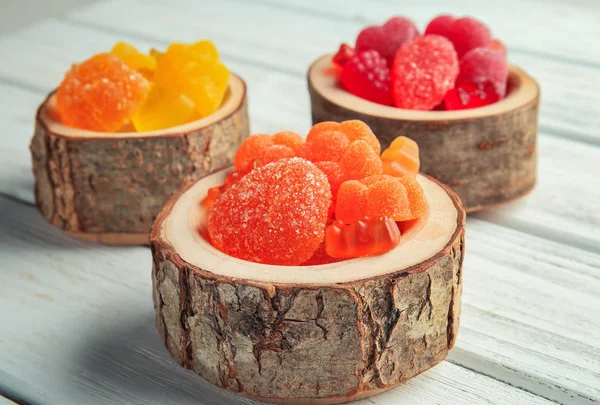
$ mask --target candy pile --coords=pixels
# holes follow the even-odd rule
[[[342,44],[332,61],[341,86],[357,96],[376,103],[405,109],[424,110],[457,110],[480,107],[496,102],[506,95],[508,72],[505,46],[498,40],[493,38],[490,29],[483,23],[471,17],[456,18],[449,15],[441,15],[432,20],[422,36],[413,22],[403,17],[393,17],[381,26],[370,26],[359,32],[354,49],[348,44]]]
[[[216,248],[232,256],[260,263],[286,265],[311,265],[329,263],[349,258],[382,254],[397,246],[403,229],[426,213],[427,205],[423,191],[416,178],[419,167],[418,147],[414,141],[400,136],[380,155],[380,143],[370,129],[364,122],[354,120],[340,123],[326,122],[315,125],[308,133],[305,142],[299,135],[292,132],[280,132],[273,135],[259,134],[249,137],[236,152],[234,168],[223,185],[210,189],[201,204],[208,212],[206,235]]]
[[[142,53],[128,43],[118,42],[109,53],[100,53],[79,64],[74,65],[66,74],[56,93],[56,108],[61,121],[70,126],[94,131],[109,132],[136,130],[142,132],[168,128],[210,115],[218,109],[224,99],[229,80],[229,71],[219,60],[218,51],[211,41],[204,40],[192,44],[172,43],[164,53],[154,50],[147,54]]]

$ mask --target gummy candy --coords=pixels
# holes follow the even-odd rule
[[[376,51],[391,64],[398,49],[400,49],[404,43],[419,36],[419,31],[412,21],[403,17],[393,17],[381,26],[370,26],[362,30],[359,34],[356,40],[356,52],[372,50]]]
[[[350,180],[342,183],[339,188],[336,201],[335,212],[336,219],[345,223],[349,223],[365,216],[367,208],[367,197],[368,187],[356,180]]]
[[[195,113],[194,103],[184,95],[158,85],[153,85],[146,99],[142,105],[133,112],[132,121],[137,131],[141,132],[158,130],[184,124],[192,120]]]
[[[295,155],[294,150],[284,145],[272,145],[265,150],[260,161],[265,165],[272,162],[282,159],[294,157]]]
[[[303,263],[302,262],[302,266],[320,265],[333,263],[345,260],[340,258],[333,258],[327,254],[325,245],[325,241],[323,241],[310,259]]]
[[[100,53],[81,63],[72,67],[66,74],[56,94],[56,104],[58,113],[63,123],[73,127],[96,131],[113,132],[118,130],[128,122],[133,111],[142,103],[146,96],[149,88],[149,83],[144,77],[111,53]]]
[[[338,161],[342,156],[345,150],[348,146],[350,142],[346,134],[342,132],[338,123],[328,122],[323,122],[312,127],[307,136],[305,145],[300,150],[298,154],[311,162],[328,161]]]
[[[299,134],[289,131],[282,131],[273,135],[263,134],[256,134],[251,136],[244,141],[237,152],[234,161],[234,166],[236,170],[246,172],[250,171],[255,167],[257,163],[265,164],[282,159],[296,156],[296,151],[301,149],[303,145],[303,141]]]
[[[347,136],[351,142],[357,140],[363,140],[369,144],[376,154],[380,153],[381,146],[379,141],[368,125],[362,121],[358,120],[348,120],[340,123],[339,126],[341,129]]]
[[[174,43],[169,46],[166,51],[158,60],[155,75],[155,82],[160,86],[166,87],[185,95],[194,102],[197,113],[202,117],[212,114],[219,108],[225,96],[229,80],[229,71],[218,59],[218,51],[211,41],[200,41],[190,45],[179,43]]]
[[[407,43],[397,52],[391,72],[391,91],[395,106],[401,108],[423,110],[430,110],[442,101],[447,91],[454,87],[454,83],[459,71],[459,65],[457,55],[450,41],[443,37],[435,35],[426,35]]]
[[[357,139],[348,146],[339,162],[341,169],[345,174],[345,178],[349,180],[359,180],[369,176],[380,174],[382,173],[382,163],[379,156],[365,140]]]
[[[391,105],[392,101],[389,89],[390,79],[389,70],[386,60],[375,50],[359,51],[347,61],[344,66],[340,77],[340,81],[344,88],[353,94],[370,101],[384,105]]]
[[[328,226],[325,231],[325,246],[327,255],[336,258],[350,258],[379,255],[387,252],[391,250],[399,244],[401,236],[400,231],[394,220],[388,217],[381,216],[374,218],[365,217],[349,224],[345,224],[339,220]]]
[[[271,135],[265,134],[254,134],[246,139],[239,148],[234,159],[234,166],[237,171],[248,171],[248,169],[255,160],[260,160],[266,149],[275,144]]]
[[[458,85],[453,89],[449,90],[444,99],[444,102],[446,110],[458,110],[476,108],[491,104],[499,100],[500,98],[491,82],[486,82],[482,84],[466,83]]]
[[[294,132],[290,131],[281,131],[273,134],[273,142],[277,145],[283,145],[288,147],[292,149],[296,153],[299,149],[304,143],[304,141],[300,135]]]
[[[498,39],[494,39],[489,46],[489,48],[500,52],[506,55],[507,53],[506,47],[503,42]]]
[[[156,68],[157,61],[153,56],[139,52],[133,45],[119,40],[112,48],[111,53],[115,55],[133,69],[143,74],[146,78],[151,79]]]
[[[367,199],[367,204],[366,215],[371,216],[378,216],[382,215],[387,216],[399,221],[411,217],[410,206],[406,189],[403,184],[394,177],[382,178],[372,184],[368,184]]]
[[[506,88],[508,76],[508,68],[506,59],[506,55],[499,51],[494,50],[490,48],[477,48],[470,51],[464,56],[460,62],[460,72],[456,81],[457,85],[468,83],[481,84],[488,82],[492,84],[499,98],[503,98],[506,92]]]
[[[345,175],[338,162],[328,161],[321,161],[313,163],[327,176],[329,182],[333,198],[335,199],[339,188],[341,184],[344,180]]]
[[[418,173],[420,165],[418,144],[413,140],[403,136],[399,136],[392,142],[388,148],[382,153],[381,157],[383,168],[383,173],[393,176],[400,177],[405,175],[409,175],[413,177]]]
[[[453,44],[459,58],[461,58],[468,52],[473,49],[481,47],[488,47],[492,42],[493,37],[489,28],[483,23],[471,17],[463,17],[455,20],[452,24],[449,31],[446,36]]]
[[[313,164],[301,158],[291,158],[277,161],[255,169],[243,177],[218,198],[209,211],[208,230],[212,244],[222,252],[241,259],[267,264],[298,265],[310,259],[323,241],[328,209],[331,202],[331,195],[327,177]]]
[[[355,50],[349,44],[344,43],[340,45],[337,53],[333,56],[332,61],[333,65],[337,67],[343,67],[350,58],[355,55]]]
[[[456,18],[450,15],[440,15],[430,21],[425,30],[425,35],[438,35],[448,37],[451,28]]]

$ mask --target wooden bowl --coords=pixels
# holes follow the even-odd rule
[[[249,136],[249,129],[245,82],[232,74],[226,98],[218,111],[205,118],[176,127],[151,132],[105,133],[82,130],[66,126],[54,119],[54,92],[49,95],[37,112],[34,134],[30,145],[35,181],[36,204],[43,216],[52,224],[79,238],[96,242],[120,245],[147,244],[152,223],[168,199],[184,185],[219,169],[231,165],[235,152],[245,138]]]
[[[487,107],[458,111],[414,111],[380,105],[360,98],[340,88],[334,75],[327,73],[331,66],[331,55],[324,55],[314,62],[308,71],[308,85],[311,99],[313,123],[354,119],[362,120],[368,124],[380,140],[382,148],[386,148],[393,139],[402,134],[413,139],[420,145],[421,171],[448,185],[459,195],[467,212],[475,211],[523,196],[530,192],[535,185],[537,160],[536,149],[538,110],[540,91],[538,84],[521,69],[513,65],[509,66],[508,94],[506,98]]]
[[[371,396],[388,389],[432,367],[443,360],[453,345],[457,334],[461,303],[465,213],[457,196],[441,183],[422,175],[418,176],[428,201],[430,214],[403,236],[400,244],[387,254],[316,266],[276,266],[243,261],[220,252],[198,234],[198,224],[204,213],[200,203],[210,187],[222,184],[229,169],[208,176],[187,187],[172,198],[158,217],[151,233],[151,247],[153,258],[153,293],[157,328],[170,354],[182,366],[192,370],[213,384],[251,398],[279,404],[337,404]]]

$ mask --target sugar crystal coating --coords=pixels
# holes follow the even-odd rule
[[[453,89],[449,90],[444,99],[445,109],[449,111],[476,108],[485,106],[497,102],[500,98],[494,85],[490,82],[485,82],[480,84],[470,83],[465,83],[458,85]]]
[[[74,65],[66,74],[56,93],[56,107],[61,120],[64,124],[78,128],[104,132],[116,132],[128,122],[133,111],[145,100],[149,87],[149,83],[145,78],[111,53],[100,53],[81,63]]]
[[[382,216],[386,216],[398,221],[410,217],[410,206],[406,189],[400,181],[393,177],[382,179],[368,186],[367,194],[367,206],[366,215],[373,217]]]
[[[323,122],[312,127],[307,136],[305,145],[298,151],[299,156],[303,157],[312,162],[325,161],[338,161],[341,157],[349,144],[349,140],[346,134],[340,128],[340,124],[331,122]]]
[[[300,135],[294,132],[290,131],[281,131],[272,135],[273,141],[276,145],[283,145],[288,147],[292,149],[296,153],[300,147],[304,144],[304,141]]]
[[[380,157],[372,148],[366,140],[359,139],[352,142],[345,151],[339,162],[341,168],[345,174],[345,178],[349,180],[359,180],[369,176],[380,174],[382,173],[382,163]]]
[[[376,154],[380,154],[381,146],[379,141],[373,132],[367,124],[362,121],[358,120],[348,120],[340,123],[339,127],[346,135],[351,142],[359,139],[363,140],[369,144]]]
[[[262,164],[267,164],[281,159],[290,158],[295,156],[294,150],[284,145],[276,145],[271,146],[266,149],[262,155],[261,160]]]
[[[292,158],[277,161],[255,169],[230,187],[227,191],[218,198],[209,211],[208,228],[211,241],[216,248],[232,256],[242,259],[265,264],[296,265],[302,264],[311,258],[323,240],[328,211],[331,201],[330,189],[326,175],[313,164],[301,158]]]
[[[430,110],[442,101],[447,91],[453,88],[459,69],[459,65],[457,55],[450,41],[443,37],[435,35],[429,35],[415,39],[407,43],[397,52],[391,72],[392,96],[396,107],[408,109],[425,110]]]
[[[338,162],[328,161],[322,161],[314,163],[327,177],[331,189],[332,195],[334,199],[341,184],[345,179],[345,175]]]
[[[466,53],[460,62],[460,71],[455,84],[460,85],[470,83],[482,85],[488,82],[492,84],[499,98],[505,97],[508,74],[508,66],[505,54],[500,51],[494,50],[490,48],[477,48]]]
[[[397,16],[389,19],[386,23],[381,26],[371,26],[367,27],[360,32],[356,40],[356,52],[371,50],[375,50],[390,63],[391,63],[397,50],[406,42],[419,36],[419,31],[412,21],[404,17]]]
[[[391,105],[392,101],[390,93],[390,71],[386,60],[376,50],[367,50],[358,52],[351,57],[344,65],[340,77],[340,82],[345,89],[354,95],[373,102],[384,105]]]
[[[253,162],[261,159],[264,152],[274,144],[272,136],[267,134],[254,134],[246,139],[239,148],[234,159],[234,166],[237,171],[249,171]]]
[[[461,58],[472,49],[483,47],[488,47],[492,42],[493,38],[490,29],[482,22],[471,17],[463,17],[457,19],[453,22],[447,35],[446,36],[453,44],[459,58]]]
[[[368,187],[356,180],[350,180],[342,183],[338,191],[335,210],[336,219],[345,223],[349,223],[365,216],[367,208],[367,197]]]

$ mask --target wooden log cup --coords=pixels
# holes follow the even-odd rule
[[[429,205],[429,214],[403,236],[400,245],[383,255],[316,266],[275,266],[243,261],[220,252],[198,234],[198,226],[204,213],[200,203],[209,188],[222,184],[228,171],[224,170],[201,179],[172,198],[158,217],[151,234],[151,247],[153,258],[153,296],[158,330],[167,349],[176,361],[215,385],[258,400],[287,405],[314,405],[337,404],[371,396],[388,389],[434,366],[444,359],[454,344],[458,328],[461,305],[465,213],[457,196],[441,183],[422,175],[418,176]]]
[[[486,107],[459,111],[413,111],[376,104],[353,95],[339,87],[336,77],[327,71],[331,68],[331,55],[324,55],[314,62],[308,71],[308,84],[311,101],[313,123],[328,121],[362,120],[369,125],[385,149],[396,136],[404,135],[415,140],[419,146],[421,162],[421,171],[450,186],[460,197],[467,212],[476,211],[524,196],[532,190],[536,181],[537,154],[536,149],[538,110],[540,91],[538,84],[521,69],[513,65],[509,67],[508,91],[505,99]]]
[[[122,245],[147,244],[151,226],[164,204],[184,185],[231,164],[237,149],[249,133],[245,82],[236,75],[232,75],[225,100],[218,111],[205,118],[183,125],[163,130],[140,133],[101,133],[67,127],[54,118],[54,93],[49,95],[37,112],[34,135],[30,145],[35,183],[35,198],[38,209],[50,223],[81,239],[102,243]]]

